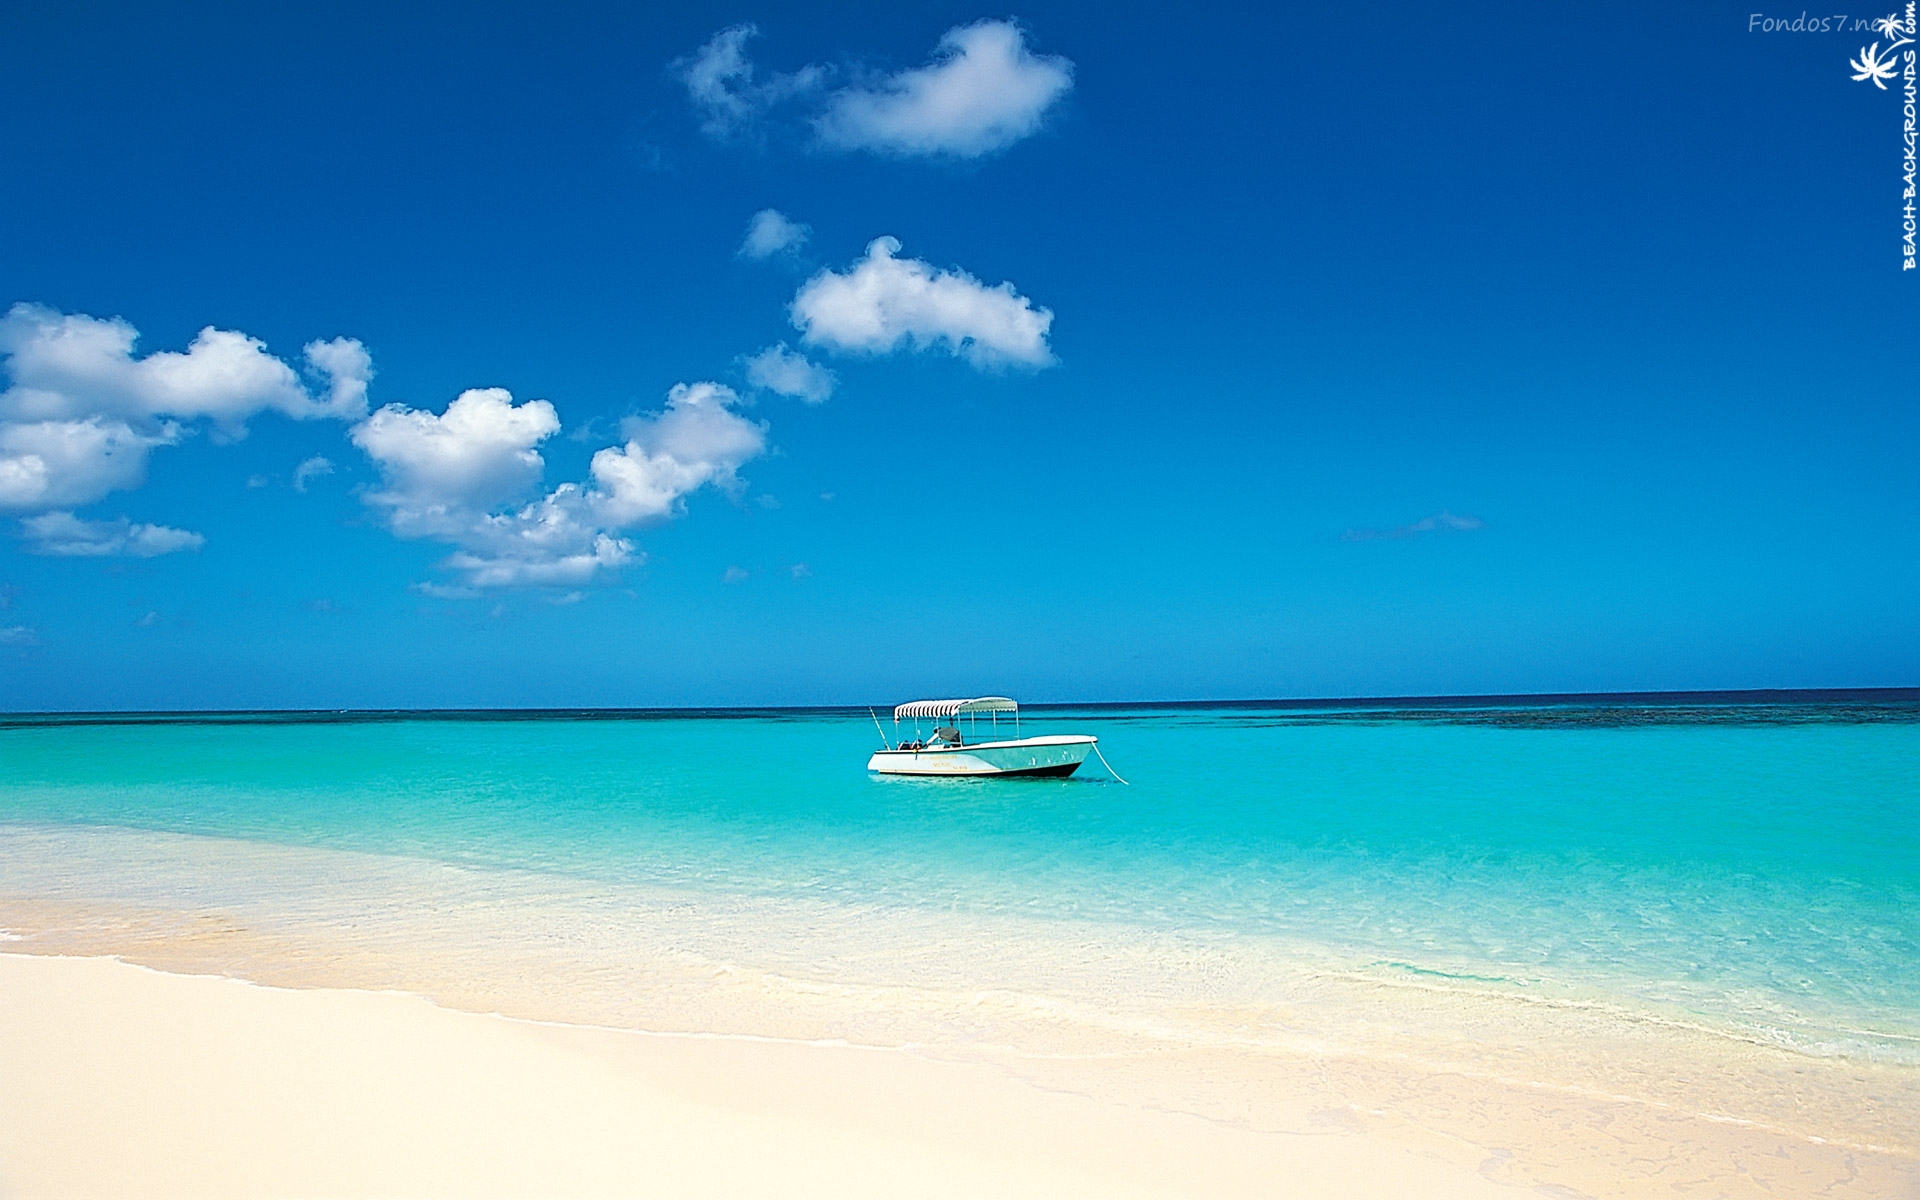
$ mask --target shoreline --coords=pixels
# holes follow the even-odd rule
[[[1291,1158],[1275,1149],[1336,1132],[1363,1148],[1339,1175],[1418,1159],[1453,1178],[1594,1196],[1671,1196],[1678,1175],[1725,1197],[1905,1195],[1920,1190],[1920,1162],[1904,1147],[1832,1139],[1727,1112],[1677,1107],[1646,1096],[1569,1087],[1519,1073],[1487,1072],[1470,1064],[1328,1050],[1285,1055],[1234,1047],[1141,1048],[1121,1040],[1057,1055],[1001,1046],[876,1045],[847,1038],[806,1038],[727,1030],[666,1031],[599,1026],[482,1012],[398,988],[288,987],[220,974],[182,974],[109,957],[37,955],[15,942],[0,946],[0,963],[104,963],[155,980],[197,981],[250,995],[389,998],[450,1018],[496,1023],[588,1045],[589,1058],[637,1052],[616,1047],[709,1047],[734,1073],[754,1077],[759,1057],[819,1052],[885,1076],[947,1069],[986,1083],[980,1110],[943,1111],[937,1091],[922,1090],[853,1116],[835,1137],[866,1138],[876,1114],[903,1104],[931,1123],[997,1121],[1035,1095],[1069,1099],[1094,1141],[1110,1137],[1131,1146],[1145,1135],[1121,1117],[1143,1113],[1204,1126],[1230,1142],[1203,1155],[1264,1164],[1292,1174]],[[120,1048],[121,1067],[100,1073],[94,1092],[67,1115],[77,1121],[98,1105],[118,1105],[121,1074],[164,1080],[168,1069],[140,1062],[171,1039],[151,1030]],[[87,1045],[100,1027],[153,1009],[149,999],[114,1006],[82,988],[68,1008],[101,1014],[90,1023],[66,1018],[31,1035],[51,1045]],[[1068,1186],[1057,1179],[1032,1194],[1266,1195],[1270,1188],[1219,1181],[1192,1193],[1173,1185],[1134,1193],[1114,1184]],[[68,1063],[25,1069],[0,1034],[0,1076],[25,1081],[20,1100],[73,1073]],[[249,1067],[206,1073],[194,1087],[213,1123],[230,1087],[247,1085]],[[193,1022],[217,1012],[202,989],[160,1006]],[[1770,1086],[1818,1096],[1821,1076],[1769,1075]],[[0,1022],[19,1030],[19,995],[10,982],[0,985]],[[91,1186],[70,1190],[21,1188],[19,1195],[146,1194]],[[704,1137],[759,1136],[724,1120]],[[395,1194],[396,1187],[370,1184],[363,1192],[329,1187],[329,1194]],[[1343,1185],[1299,1195],[1369,1195]],[[0,1146],[0,1184],[18,1151]],[[1868,1104],[1874,1076],[1861,1076],[1857,1103]],[[286,1024],[279,1037],[296,1045],[311,1038]],[[1389,1187],[1381,1195],[1434,1194],[1420,1187]],[[325,1084],[328,1063],[301,1067]],[[469,1051],[462,1050],[445,1064],[456,1076]],[[1174,1160],[1187,1153],[1179,1143],[1160,1152]],[[1003,1180],[990,1191],[1021,1194]],[[527,1077],[536,1083],[549,1073],[543,1066]],[[172,1103],[157,1093],[147,1107]]]
[[[0,894],[0,959],[115,964],[159,978],[245,984],[275,996],[396,996],[441,1015],[504,1022],[620,1059],[633,1045],[703,1046],[750,1078],[797,1053],[883,1065],[847,1069],[890,1078],[950,1069],[981,1083],[981,1111],[947,1112],[937,1093],[909,1086],[902,1104],[928,1122],[993,1123],[1042,1095],[1071,1106],[1092,1144],[1168,1137],[1171,1160],[1189,1152],[1172,1132],[1139,1132],[1130,1120],[1196,1122],[1227,1142],[1207,1154],[1293,1174],[1284,1147],[1337,1134],[1359,1156],[1341,1175],[1418,1160],[1454,1179],[1598,1196],[1670,1195],[1677,1185],[1725,1197],[1920,1194],[1920,1070],[1909,1063],[1826,1057],[1588,1001],[1456,988],[1440,980],[1389,981],[1293,960],[1300,947],[1272,947],[1253,962],[1245,945],[1159,937],[1096,922],[1046,922],[643,889],[612,890],[603,882],[368,853],[122,829],[13,826],[1,846],[15,870]],[[888,1156],[884,1104],[827,1133],[847,1152]],[[1188,1194],[1177,1179],[1147,1193],[1053,1177],[1033,1194]],[[166,1003],[187,1023],[205,1019],[212,992]],[[196,1084],[210,1114],[245,1076]],[[747,1137],[752,1125],[724,1116],[700,1137]],[[91,1034],[56,1022],[42,1036],[77,1047]],[[19,1072],[8,1058],[0,1070],[53,1087],[64,1071]],[[152,1038],[121,1047],[128,1062],[163,1051]],[[1271,1194],[1217,1179],[1209,1195]],[[1045,1175],[1057,1166],[1038,1150],[1021,1170]],[[82,1009],[105,1002],[82,987],[73,996]],[[530,1087],[564,1068],[530,1067]],[[437,1075],[459,1076],[461,1050]],[[730,1114],[739,1096],[708,1096]],[[1424,1184],[1381,1194],[1429,1194]]]

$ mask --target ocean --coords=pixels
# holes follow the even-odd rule
[[[278,982],[410,988],[465,1007],[623,1027],[825,1038],[1043,1059],[1166,1044],[1385,1054],[1531,1074],[1566,1086],[1788,1122],[1873,1145],[1911,1132],[1911,1116],[1853,1111],[1839,1081],[1820,1104],[1782,1111],[1769,1079],[1819,1063],[1920,1095],[1920,691],[1479,700],[1028,707],[1023,733],[1095,733],[1125,786],[1091,760],[1074,779],[933,781],[869,776],[864,761],[881,739],[866,709],[0,716],[0,917],[16,950],[113,953]],[[1711,1067],[1675,1081],[1619,1064],[1691,1056]]]

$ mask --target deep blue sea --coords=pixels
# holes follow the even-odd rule
[[[1379,975],[1578,994],[1690,1017],[1812,1053],[1920,1063],[1920,692],[1385,703],[1048,707],[1023,712],[1024,733],[1093,733],[1128,787],[1091,762],[1072,780],[920,781],[869,776],[864,761],[880,739],[866,710],[37,716],[0,717],[0,834],[127,829],[392,856],[595,889],[651,889],[735,903],[807,901],[824,909],[1184,935],[1338,962]],[[16,838],[0,856],[0,893],[33,894],[64,869]]]

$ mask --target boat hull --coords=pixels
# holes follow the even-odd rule
[[[1096,739],[1090,736],[1052,736],[917,750],[883,750],[874,753],[868,762],[868,771],[880,774],[942,777],[1065,777],[1074,773],[1092,750]]]

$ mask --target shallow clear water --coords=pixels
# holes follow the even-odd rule
[[[979,922],[1008,918],[1203,940],[1389,978],[1441,980],[1458,987],[1535,989],[1677,1014],[1818,1053],[1920,1062],[1920,699],[1886,696],[1779,704],[1586,704],[1327,709],[1248,705],[1030,710],[1023,732],[1091,732],[1133,787],[1109,781],[1094,761],[1074,780],[938,782],[869,777],[863,763],[879,738],[865,712],[102,720],[0,717],[0,822],[16,828],[111,826],[385,854],[564,879],[568,887],[664,888],[723,901],[805,902],[830,913],[887,911]]]

